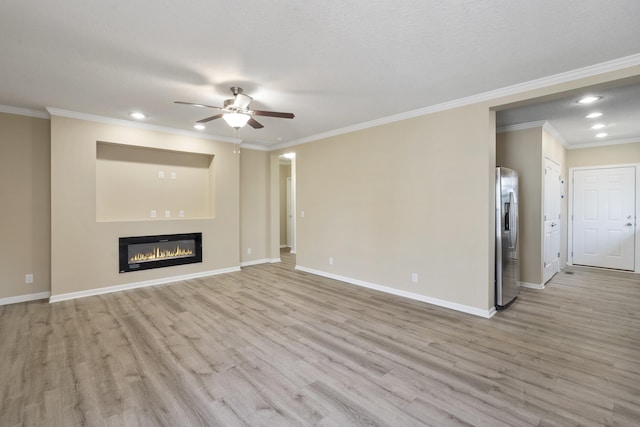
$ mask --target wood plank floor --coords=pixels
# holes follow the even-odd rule
[[[640,281],[637,275],[575,268],[558,274],[543,292],[524,289],[514,306],[488,320],[369,290],[293,270],[291,256],[284,253],[284,263],[246,267],[242,272],[57,303],[31,302],[0,307],[0,426],[375,426],[466,425],[491,426],[640,425]]]

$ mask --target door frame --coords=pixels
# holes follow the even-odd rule
[[[542,280],[543,286],[556,274],[560,271],[561,262],[562,230],[563,221],[562,214],[562,168],[559,163],[545,155],[544,160],[544,181],[542,196],[543,204],[542,213],[543,219],[542,258]],[[548,272],[546,262],[547,244],[545,240],[547,222],[553,222],[557,220],[558,246],[558,253],[556,261],[549,265],[556,265],[551,276],[547,276]],[[553,195],[557,197],[558,214],[558,218],[547,219],[546,216],[548,206],[547,205],[551,188],[548,188],[546,175],[547,167],[550,162],[553,166],[557,167],[558,179],[556,186],[558,193]],[[553,242],[549,242],[551,245]]]
[[[636,180],[635,185],[635,231],[634,264],[635,268],[634,273],[640,273],[640,228],[638,221],[640,214],[640,163],[631,163],[627,164],[621,164],[601,165],[574,167],[569,168],[569,189],[568,212],[568,237],[567,246],[568,250],[567,259],[567,265],[573,265],[573,209],[574,171],[582,170],[607,169],[625,167],[634,167]],[[602,268],[600,267],[592,267],[595,268]]]

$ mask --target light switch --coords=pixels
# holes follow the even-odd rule
[[[303,219],[305,215],[304,211],[300,211],[300,215]]]
[[[165,175],[164,177],[164,171],[159,171],[158,174],[158,178],[160,179],[164,179]]]
[[[165,217],[171,217],[171,212],[170,210],[166,210],[165,213]]]
[[[151,218],[155,218],[157,217],[157,213],[156,210],[151,210],[150,212],[150,216]]]
[[[177,177],[177,176],[176,172],[171,172],[171,179],[175,180]]]
[[[179,217],[183,218],[185,216],[185,212],[182,210],[180,210],[179,213]]]

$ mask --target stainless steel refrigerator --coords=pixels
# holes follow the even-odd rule
[[[496,308],[500,310],[505,308],[516,299],[519,292],[519,261],[518,238],[519,231],[518,216],[518,174],[513,170],[502,167],[496,167],[496,223],[495,302]]]

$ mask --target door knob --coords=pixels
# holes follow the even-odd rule
[[[632,226],[633,225],[630,221],[629,223],[624,224],[627,226]]]

